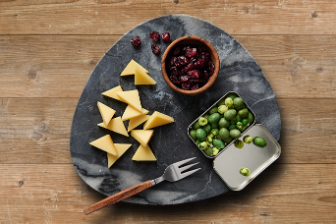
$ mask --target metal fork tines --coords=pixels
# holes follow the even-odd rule
[[[198,168],[184,173],[181,173],[186,170],[199,163],[199,162],[184,166],[180,168],[180,166],[181,166],[192,160],[196,158],[197,157],[193,157],[188,159],[187,159],[174,163],[167,167],[163,175],[162,176],[151,181],[153,185],[155,185],[165,180],[169,181],[170,182],[174,182],[182,179],[196,172],[202,168]]]

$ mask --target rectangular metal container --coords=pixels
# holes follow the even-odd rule
[[[228,92],[224,95],[211,106],[195,120],[188,126],[187,131],[187,135],[196,146],[204,155],[206,157],[210,159],[213,159],[217,157],[220,153],[219,153],[215,156],[207,156],[204,151],[199,148],[194,139],[193,140],[189,134],[189,130],[193,127],[191,126],[196,122],[198,122],[198,119],[207,113],[209,110],[215,106],[217,106],[217,103],[228,95],[228,94],[233,93],[237,95],[238,97],[242,98],[237,92],[231,91],[229,92]],[[249,125],[249,126],[245,131],[241,133],[243,135],[255,124],[256,120],[256,116],[255,114],[248,105],[244,102],[245,104],[247,109],[254,115],[254,119],[253,123]],[[234,143],[234,139],[231,143],[227,144],[225,148],[221,150],[221,152],[225,150],[231,145]]]
[[[281,147],[265,127],[260,124],[256,124],[256,115],[244,101],[246,108],[254,114],[254,121],[245,131],[241,133],[241,137],[235,139],[230,143],[215,156],[207,156],[198,146],[194,140],[189,136],[189,131],[194,123],[198,121],[198,119],[204,115],[212,108],[217,105],[218,102],[229,94],[234,92],[237,96],[242,97],[236,92],[232,91],[225,94],[194,121],[188,126],[187,135],[196,146],[207,158],[214,159],[213,164],[213,168],[215,171],[230,189],[234,191],[239,191],[243,189],[265,169],[275,161],[281,155]],[[243,141],[243,138],[248,135],[255,137],[262,137],[266,140],[267,144],[266,146],[262,148],[257,146],[252,143],[248,144]],[[249,176],[244,176],[240,174],[240,168],[247,167],[251,172]],[[233,144],[237,140],[244,142],[244,146],[240,149]]]
[[[268,131],[265,127],[259,124],[257,124],[252,127],[243,135],[238,139],[242,141],[245,136],[249,135],[253,137],[262,137],[266,140],[267,144],[266,146],[262,148],[255,145],[253,143],[247,144],[244,141],[244,146],[240,149],[233,144],[226,149],[220,152],[213,162],[213,167],[216,172],[229,188],[234,191],[239,191],[244,188],[265,169],[271,164],[279,157],[281,152],[281,148],[279,144]],[[249,176],[244,176],[240,174],[240,168],[247,167],[251,172]]]

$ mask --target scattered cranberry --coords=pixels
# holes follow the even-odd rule
[[[135,36],[131,41],[131,44],[136,47],[140,45],[141,44],[141,40],[139,36]]]
[[[160,47],[154,44],[152,44],[151,47],[153,53],[157,55],[158,55],[162,52],[161,51]]]
[[[161,34],[163,35],[161,37],[164,42],[171,42],[170,32],[169,34],[169,32],[165,32]]]
[[[172,49],[173,55],[169,58],[167,58],[167,70],[169,74],[170,79],[174,85],[185,90],[195,90],[200,88],[205,85],[213,73],[215,68],[215,67],[211,60],[210,54],[207,49],[202,46],[180,46]]]
[[[159,42],[160,40],[160,36],[158,32],[156,31],[152,31],[154,32],[150,33],[150,38],[155,42]]]

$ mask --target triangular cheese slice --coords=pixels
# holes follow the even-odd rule
[[[125,76],[134,75],[135,73],[135,67],[138,66],[140,70],[146,73],[147,73],[149,72],[145,69],[139,64],[133,60],[132,59],[123,71],[120,76]]]
[[[139,66],[137,66],[135,67],[135,71],[134,84],[137,85],[155,85],[156,83],[156,81],[151,77],[147,74],[141,70]]]
[[[118,92],[115,94],[122,99],[131,106],[135,109],[139,111],[140,112],[142,112],[142,108],[140,99],[138,90],[132,90],[128,91]]]
[[[140,116],[130,119],[128,127],[128,132],[132,130],[144,122],[149,119],[150,116],[148,115],[140,115]]]
[[[138,141],[141,145],[146,146],[147,146],[148,143],[152,136],[153,136],[154,130],[132,130],[131,132],[131,136]]]
[[[118,154],[117,156],[115,155],[113,155],[109,153],[107,153],[108,163],[108,168],[110,168],[116,161],[118,159],[130,148],[132,144],[125,144],[115,143],[114,145]]]
[[[149,111],[143,108],[142,107],[142,112],[140,112],[132,107],[128,105],[124,112],[123,117],[122,115],[122,119],[123,121],[131,119],[148,113]]]
[[[116,111],[111,108],[100,102],[97,102],[97,105],[99,109],[101,116],[105,125],[109,125],[108,124],[111,120]]]
[[[118,154],[111,138],[110,135],[106,135],[92,142],[90,142],[90,146],[91,145],[97,148],[113,155],[118,155]]]
[[[98,124],[98,126],[105,128],[112,131],[116,133],[118,133],[127,137],[129,137],[128,132],[127,132],[124,124],[120,116],[116,118],[112,119],[107,126],[102,122],[103,123]]]
[[[132,159],[132,160],[139,161],[156,161],[156,159],[152,151],[149,147],[150,146],[144,146],[140,145],[137,150]]]
[[[156,111],[155,111],[147,121],[144,125],[144,130],[147,130],[156,127],[164,125],[170,123],[174,122],[174,119],[171,117]]]
[[[118,86],[113,88],[102,93],[102,95],[103,95],[107,97],[113,98],[117,100],[125,102],[122,99],[116,95],[117,92],[121,92],[123,91],[120,85]]]

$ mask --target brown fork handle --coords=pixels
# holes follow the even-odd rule
[[[130,197],[139,193],[153,186],[152,182],[149,179],[148,181],[144,182],[124,190],[116,194],[102,200],[92,205],[84,210],[84,213],[87,215],[91,213],[100,209],[116,203],[120,201]]]

